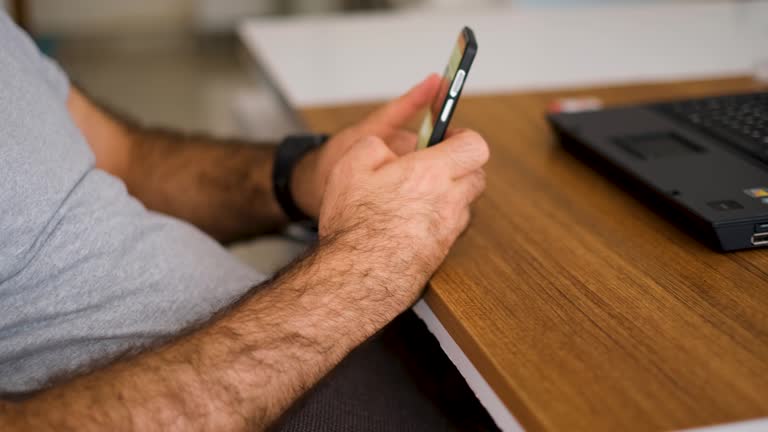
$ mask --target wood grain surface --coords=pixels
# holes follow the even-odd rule
[[[757,88],[749,78],[467,97],[460,102],[453,125],[479,130],[490,143],[492,156],[488,166],[488,191],[475,205],[473,222],[434,277],[426,294],[427,302],[455,340],[526,430],[569,431],[624,431],[669,430],[768,416],[768,250],[721,254],[711,250],[627,192],[560,148],[544,118],[545,107],[556,97],[595,95],[610,104],[690,97]],[[331,132],[357,120],[376,106],[309,107],[301,112],[311,129]]]

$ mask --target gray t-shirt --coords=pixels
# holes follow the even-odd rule
[[[188,223],[144,209],[141,203],[127,194],[124,184],[118,179],[94,167],[94,155],[65,108],[70,83],[59,67],[39,52],[34,44],[6,15],[0,12],[0,213],[0,394],[40,389],[52,377],[71,372],[170,335],[193,322],[203,320],[250,289],[264,278],[229,254],[220,245]]]

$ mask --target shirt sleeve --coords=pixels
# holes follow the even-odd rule
[[[58,63],[53,59],[42,53],[40,53],[40,65],[41,73],[55,95],[57,99],[66,101],[69,93],[70,85],[70,81],[67,75]]]

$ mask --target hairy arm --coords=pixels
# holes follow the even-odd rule
[[[68,108],[73,119],[95,153],[97,167],[123,179],[130,193],[150,208],[191,222],[218,240],[226,242],[275,230],[287,222],[273,196],[271,176],[275,144],[256,144],[240,140],[228,140],[144,127],[110,113],[99,107],[73,86],[68,99]]]
[[[245,141],[213,139],[208,137],[141,127],[110,113],[96,105],[75,88],[71,88],[68,100],[69,112],[96,155],[96,166],[124,180],[130,193],[151,209],[184,219],[196,225],[220,241],[230,241],[274,230],[287,222],[272,194],[272,167],[275,145],[254,145]],[[292,194],[298,206],[308,215],[318,217],[329,174],[338,161],[354,143],[369,135],[380,136],[397,155],[415,150],[417,136],[402,127],[430,103],[440,84],[439,76],[431,75],[402,96],[394,100],[359,123],[335,134],[321,149],[311,152],[296,164],[291,181]]]
[[[0,403],[0,430],[6,431],[175,430],[213,430],[222,431],[261,430],[271,423],[298,397],[305,392],[356,346],[369,337],[413,302],[427,275],[393,271],[381,247],[359,248],[360,241],[351,232],[326,240],[315,251],[210,324],[166,346],[63,384],[20,403]]]
[[[425,284],[469,221],[469,206],[486,187],[482,167],[488,159],[487,145],[478,134],[469,131],[455,134],[439,145],[398,158],[381,139],[370,137],[356,143],[332,170],[320,215],[320,245],[311,254],[204,327],[165,346],[64,383],[20,403],[0,403],[0,431],[177,430],[203,430],[234,431],[264,429],[347,354],[416,300]]]
[[[317,159],[330,166],[318,210],[320,242],[315,251],[205,325],[158,348],[52,387],[22,402],[0,402],[0,431],[134,430],[243,430],[264,429],[353,349],[416,300],[426,282],[469,221],[469,207],[486,186],[482,169],[489,156],[487,143],[473,131],[456,131],[440,145],[412,153],[413,136],[399,133],[391,127],[429,100],[438,83],[431,77],[354,128],[349,129]],[[101,159],[100,167],[129,179],[131,145],[110,149],[110,154],[126,156]],[[130,137],[108,129],[124,127],[116,122],[101,122],[84,133],[89,140],[102,133],[113,139]],[[112,139],[98,142],[116,146]],[[99,159],[99,144],[93,145]],[[391,142],[377,136],[390,136]]]

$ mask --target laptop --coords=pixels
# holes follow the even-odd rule
[[[630,190],[701,240],[722,251],[756,248],[768,246],[768,92],[753,92],[652,104],[617,107],[594,111],[550,114],[548,118],[564,147],[604,173],[618,180]]]

